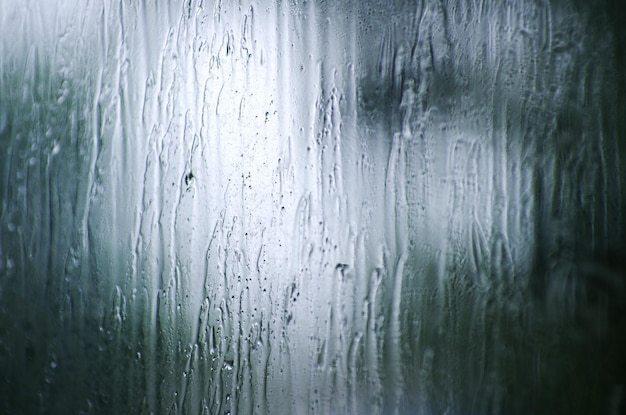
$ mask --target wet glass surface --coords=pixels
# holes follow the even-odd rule
[[[553,1],[146,1],[0,1],[0,413],[483,414],[623,413],[626,409],[626,252],[624,248],[626,101],[624,13],[611,2]]]

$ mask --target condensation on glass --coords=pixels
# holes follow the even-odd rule
[[[623,218],[626,97],[623,16],[607,2],[553,1],[259,1],[0,0],[0,413],[343,414],[439,414],[618,413],[626,407],[624,339],[626,292]]]

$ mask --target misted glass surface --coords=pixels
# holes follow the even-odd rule
[[[0,0],[0,413],[13,414],[579,414],[626,413],[626,252],[624,245],[626,126],[626,41],[623,11],[608,1],[486,1],[105,0]]]

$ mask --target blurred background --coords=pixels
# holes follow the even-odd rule
[[[342,1],[188,0],[154,1],[0,0],[0,413],[5,414],[544,414],[626,414],[626,191],[626,18],[617,1],[455,0]]]

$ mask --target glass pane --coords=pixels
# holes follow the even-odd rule
[[[610,1],[314,1],[214,0],[156,1],[0,0],[0,413],[344,414],[436,414],[623,413],[626,409],[626,262],[624,255],[626,100],[624,13]]]

